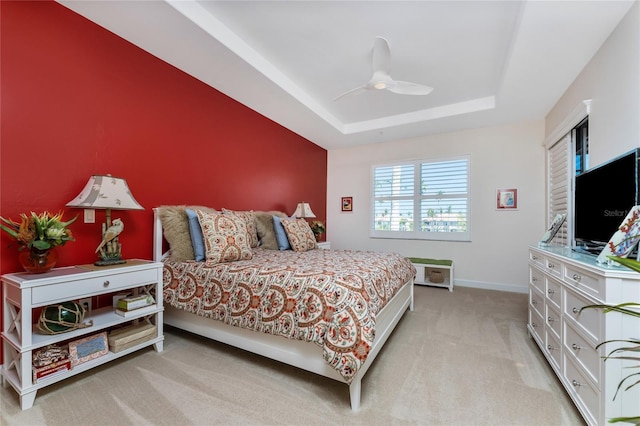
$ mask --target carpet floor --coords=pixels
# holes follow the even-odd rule
[[[580,425],[584,422],[526,330],[527,295],[459,287],[451,293],[445,289],[415,286],[415,310],[406,313],[363,380],[361,409],[357,414],[350,411],[348,387],[344,384],[169,327],[165,329],[164,351],[159,354],[148,348],[40,390],[32,408],[21,412],[18,397],[10,386],[0,388],[1,404],[0,425],[384,425]]]

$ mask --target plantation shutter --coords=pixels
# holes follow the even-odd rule
[[[572,165],[572,153],[571,132],[548,149],[547,155],[548,167],[548,205],[547,228],[551,223],[557,213],[566,213],[567,217],[561,228],[550,244],[561,246],[571,246],[572,235],[569,235],[569,230],[574,228],[570,225],[573,221],[571,194],[574,167]]]

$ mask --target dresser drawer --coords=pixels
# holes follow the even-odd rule
[[[545,312],[544,297],[534,289],[530,287],[529,291],[530,295],[530,308],[536,311],[539,316],[542,317],[544,312]]]
[[[531,251],[529,253],[529,258],[530,262],[531,262],[542,268],[544,267],[544,256],[538,253]]]
[[[563,268],[563,263],[557,260],[548,258],[545,257],[545,270],[548,274],[562,280]]]
[[[530,330],[532,330],[535,335],[536,340],[538,341],[540,345],[544,347],[545,342],[544,335],[544,321],[542,315],[534,309],[529,309],[529,320]]]
[[[600,309],[592,308],[585,309],[580,312],[583,306],[594,304],[570,289],[564,288],[564,308],[565,320],[570,321],[579,329],[583,331],[590,338],[592,343],[596,344],[602,340],[602,313]]]
[[[575,360],[578,365],[584,370],[597,386],[600,386],[600,367],[601,359],[598,352],[594,348],[592,344],[586,340],[578,333],[569,324],[565,322],[563,331],[565,351],[568,355]]]
[[[551,364],[554,369],[559,375],[561,372],[561,360],[562,362],[561,353],[561,345],[559,341],[551,332],[547,332],[546,346],[545,347],[550,358]]]
[[[561,308],[561,304],[562,288],[560,283],[552,278],[548,278],[546,281],[546,299],[556,307],[560,310]]]
[[[143,285],[154,283],[158,281],[158,274],[157,269],[152,269],[127,272],[117,274],[111,273],[107,276],[73,280],[53,285],[47,285],[34,287],[32,291],[32,304],[36,305],[81,298],[85,295],[100,293],[107,293],[124,289],[128,289]]]
[[[560,339],[561,335],[561,331],[562,323],[560,313],[550,304],[546,304],[546,315],[545,320],[549,330],[550,328],[556,336],[557,339]]]
[[[564,377],[568,386],[568,392],[584,416],[588,424],[598,424],[600,417],[600,394],[593,386],[585,376],[583,371],[571,361],[566,354],[563,359],[565,371]]]
[[[600,280],[599,278],[571,265],[566,265],[564,272],[564,281],[589,294],[599,299],[604,300],[605,293],[604,292],[604,280]]]
[[[545,290],[545,280],[544,275],[542,271],[534,267],[530,267],[530,284],[536,288],[543,294]]]

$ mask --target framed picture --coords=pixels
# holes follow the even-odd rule
[[[561,213],[563,214],[558,213],[555,217],[551,224],[549,228],[543,236],[540,242],[543,244],[547,244],[550,243],[557,233],[566,219],[566,213]]]
[[[106,331],[86,337],[69,343],[69,354],[72,366],[78,365],[107,354],[109,350],[108,345],[107,334]]]
[[[610,240],[596,259],[597,263],[604,264],[609,264],[612,262],[608,256],[614,256],[622,258],[626,258],[638,242],[640,242],[640,205],[635,205],[629,212],[617,231],[613,235]]]
[[[353,210],[353,202],[352,197],[342,197],[341,200],[341,211],[344,212],[352,212]]]
[[[517,188],[512,188],[510,189],[496,189],[496,210],[513,210],[517,209]]]

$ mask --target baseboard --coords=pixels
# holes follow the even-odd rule
[[[526,294],[528,293],[528,286],[524,286],[511,284],[497,283],[466,280],[455,279],[454,286],[454,290],[456,286],[463,287],[477,288],[481,289],[502,291]]]

